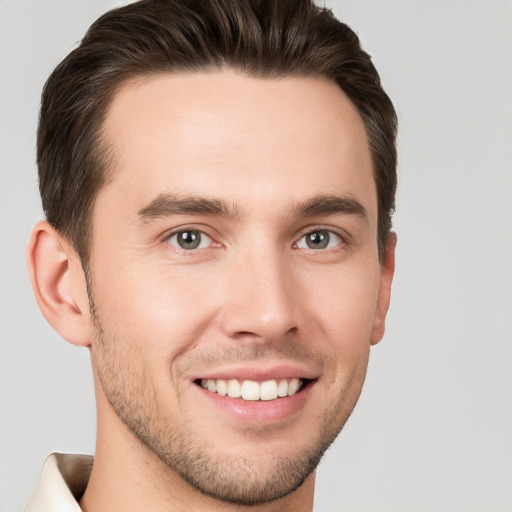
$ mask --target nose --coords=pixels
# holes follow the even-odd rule
[[[252,342],[267,343],[277,342],[284,336],[298,329],[298,305],[292,268],[286,263],[286,259],[275,250],[274,254],[266,254],[240,255],[236,262],[232,262],[226,282],[221,318],[222,330],[226,336],[240,341],[245,340]]]

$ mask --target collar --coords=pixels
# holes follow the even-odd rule
[[[88,483],[94,460],[92,456],[54,453],[46,459],[40,479],[25,508],[25,512],[81,512],[78,502],[84,493]]]

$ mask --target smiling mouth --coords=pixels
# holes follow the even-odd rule
[[[311,382],[309,379],[290,378],[292,379],[286,379],[268,380],[260,382],[251,380],[246,380],[240,381],[236,379],[197,379],[195,383],[205,389],[220,396],[227,396],[231,398],[237,398],[247,401],[270,401],[295,395]]]

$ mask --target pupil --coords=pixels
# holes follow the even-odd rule
[[[329,242],[329,234],[325,231],[317,231],[308,235],[307,240],[307,244],[309,248],[316,249],[321,249],[326,248]]]
[[[194,249],[198,247],[200,243],[201,239],[200,234],[196,231],[185,231],[179,234],[179,244],[182,248],[187,249]]]

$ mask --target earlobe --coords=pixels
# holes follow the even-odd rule
[[[390,233],[386,245],[385,257],[381,267],[380,283],[379,292],[372,333],[371,344],[375,346],[384,336],[386,318],[390,302],[391,288],[395,267],[395,250],[397,242],[397,237],[395,233]]]
[[[81,346],[89,346],[92,332],[86,283],[80,260],[71,246],[47,221],[40,221],[33,228],[27,248],[27,262],[31,281],[37,302],[45,318],[62,337],[73,344]]]

